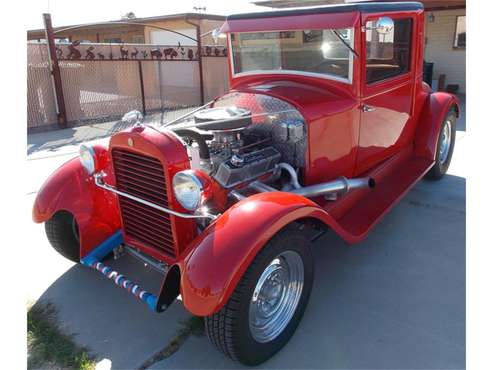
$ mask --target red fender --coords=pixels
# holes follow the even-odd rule
[[[181,293],[184,306],[192,313],[199,316],[207,316],[221,309],[227,301],[249,265],[262,247],[281,229],[288,224],[298,219],[307,218],[315,218],[323,221],[339,233],[343,233],[339,226],[326,211],[307,198],[293,194],[277,192],[256,194],[241,201],[230,208],[193,241],[187,249],[188,253],[184,259],[179,262],[181,273]]]
[[[430,159],[435,161],[435,156],[442,123],[451,107],[455,106],[457,110],[457,117],[459,114],[459,99],[454,95],[443,92],[436,92],[429,95],[423,106],[420,116],[420,119],[416,133],[415,140],[415,152],[417,156]]]
[[[106,192],[95,185],[92,176],[89,176],[81,164],[79,158],[74,158],[57,169],[46,181],[38,192],[34,203],[32,215],[34,222],[40,223],[48,220],[58,211],[67,211],[73,214],[78,224],[82,258],[94,248],[116,232],[121,226],[116,197],[113,193]],[[104,158],[98,150],[97,154],[103,169],[105,162],[101,163]]]

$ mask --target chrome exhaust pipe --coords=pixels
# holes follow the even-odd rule
[[[306,197],[313,197],[334,194],[344,194],[350,192],[351,190],[365,188],[374,188],[376,185],[375,179],[369,177],[349,179],[343,177],[330,182],[293,189],[288,191],[288,192]],[[253,181],[248,187],[258,192],[274,192],[278,190],[270,186],[259,181]],[[236,199],[240,198],[232,192],[231,193]]]
[[[374,179],[369,177],[349,179],[342,177],[338,179],[330,182],[314,185],[303,187],[296,189],[291,190],[290,192],[296,194],[301,195],[307,197],[312,197],[321,196],[334,193],[343,194],[347,193],[352,190],[356,189],[365,188],[374,188],[376,184]]]

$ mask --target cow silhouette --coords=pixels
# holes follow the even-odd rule
[[[132,52],[131,52],[130,56],[131,54],[131,59],[136,59],[138,54],[138,49],[134,47],[134,51]]]
[[[105,55],[100,52],[98,52],[97,55],[99,59],[105,59]]]
[[[163,50],[165,59],[167,59],[167,57],[170,57],[170,59],[173,59],[178,56],[178,52],[173,48],[167,48]]]

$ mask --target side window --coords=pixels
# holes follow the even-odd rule
[[[366,81],[368,84],[399,75],[408,72],[410,68],[411,42],[412,30],[412,18],[405,18],[394,20],[394,29],[386,34],[379,34],[374,28],[377,21],[370,21],[366,23]]]

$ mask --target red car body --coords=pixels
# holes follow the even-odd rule
[[[199,233],[193,220],[170,216],[174,251],[171,256],[134,239],[122,229],[124,242],[171,266],[163,282],[163,290],[171,290],[170,299],[181,293],[184,306],[195,315],[206,316],[218,311],[226,302],[249,265],[260,249],[283,227],[296,220],[318,220],[334,231],[349,244],[361,241],[376,224],[434,164],[441,124],[451,108],[459,115],[459,104],[456,97],[448,93],[434,92],[423,81],[424,10],[366,12],[350,9],[332,14],[304,14],[227,20],[221,29],[223,33],[354,27],[354,47],[359,54],[352,65],[352,84],[300,74],[256,74],[235,77],[230,64],[230,91],[272,96],[289,103],[297,109],[306,121],[308,142],[305,158],[306,164],[303,175],[304,186],[332,180],[340,176],[351,178],[365,175],[374,178],[378,187],[374,189],[358,189],[332,202],[321,197],[311,199],[284,192],[259,193],[229,206],[224,189],[212,180],[208,191],[222,214]],[[95,185],[93,177],[85,172],[78,159],[73,159],[58,169],[41,188],[34,204],[33,217],[35,222],[45,222],[61,209],[73,214],[79,227],[81,260],[122,228],[122,218],[118,196]],[[361,30],[365,23],[388,15],[395,19],[412,17],[412,47],[409,71],[396,77],[368,85],[365,80],[365,44]],[[132,151],[159,159],[163,165],[170,209],[186,212],[175,199],[171,186],[173,174],[190,167],[187,153],[172,135],[164,135],[145,127],[136,127],[119,133],[95,146],[97,170],[106,172],[105,183],[115,186],[112,152],[116,148],[127,148],[132,141]],[[378,111],[369,113],[362,110],[365,105],[375,107]]]

